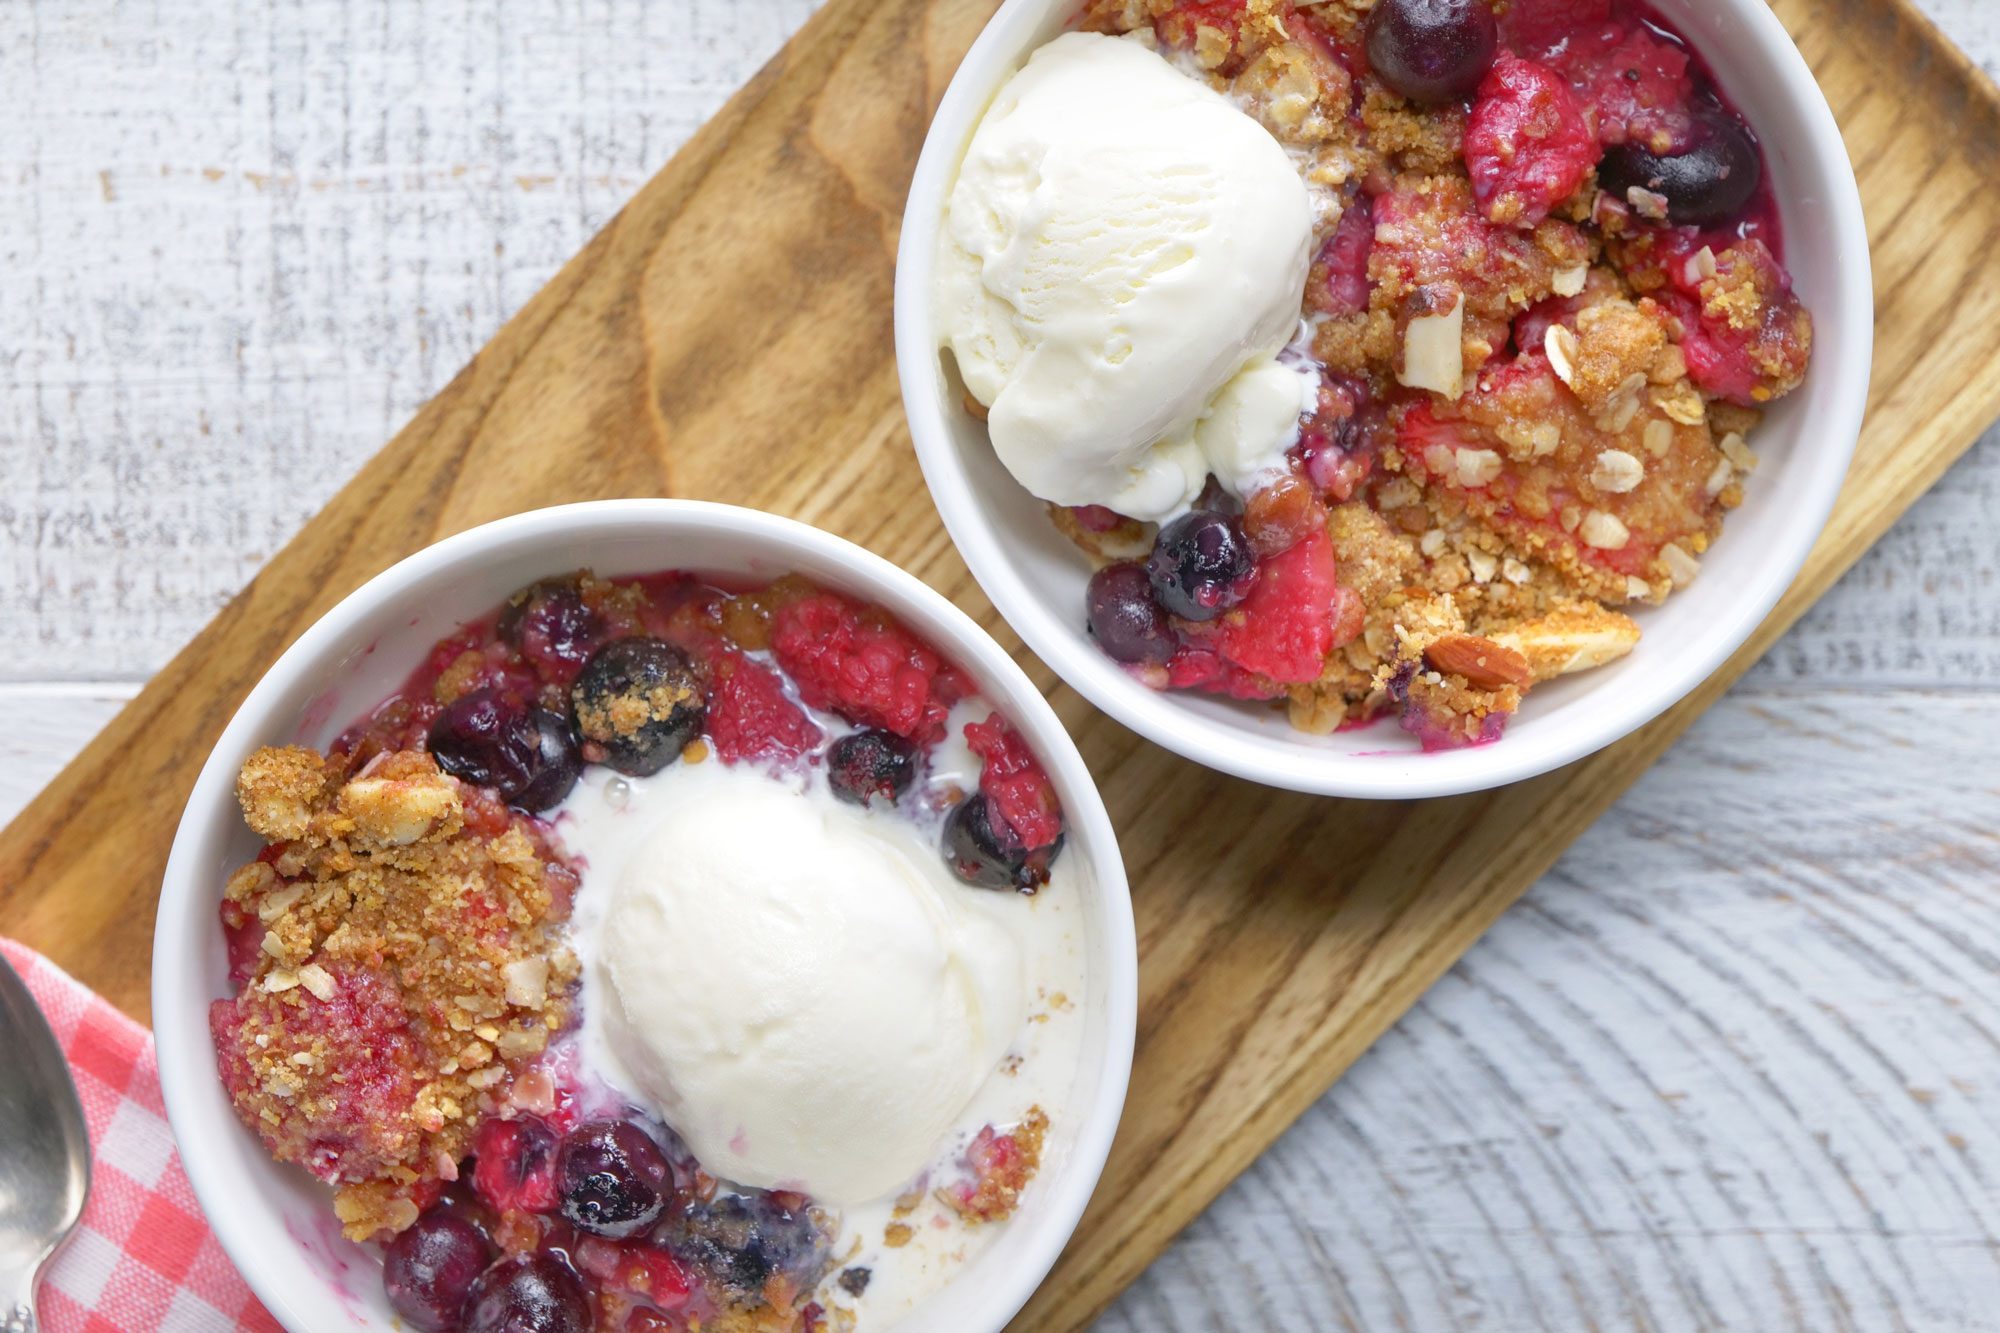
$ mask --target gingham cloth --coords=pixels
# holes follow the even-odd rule
[[[45,1273],[39,1292],[39,1312],[45,1333],[198,1333],[234,1329],[277,1330],[281,1327],[258,1303],[208,1228],[178,1158],[165,1117],[151,1034],[43,957],[13,941],[0,938],[0,950],[23,978],[56,1034],[76,1081],[93,1151],[92,1187],[80,1225]]]

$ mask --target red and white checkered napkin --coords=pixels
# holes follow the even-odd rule
[[[49,1333],[200,1333],[230,1329],[278,1330],[280,1326],[258,1303],[207,1226],[180,1163],[164,1112],[151,1034],[43,957],[11,940],[0,939],[0,950],[20,974],[50,1023],[71,1067],[86,1118],[93,1152],[92,1189],[80,1224],[44,1275],[38,1302],[43,1327]]]

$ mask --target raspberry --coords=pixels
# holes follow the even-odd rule
[[[1308,312],[1340,316],[1367,310],[1373,286],[1369,276],[1369,259],[1375,243],[1375,228],[1372,203],[1367,196],[1358,196],[1348,204],[1335,228],[1316,256],[1308,281],[1306,296]]]
[[[879,727],[928,745],[943,737],[948,709],[969,690],[958,671],[912,635],[868,609],[830,592],[814,592],[779,606],[772,613],[772,651],[808,705],[829,710],[858,725]]]
[[[1502,50],[1484,81],[1468,121],[1465,139],[1465,159],[1476,197],[1490,221],[1526,228],[1543,221],[1555,207],[1577,193],[1601,155],[1601,147],[1580,102],[1568,83],[1553,70]]]
[[[1686,148],[1693,124],[1689,104],[1694,89],[1686,49],[1659,39],[1646,29],[1607,26],[1574,36],[1554,65],[1567,77],[1585,105],[1595,110],[1599,141],[1607,147],[1632,141],[1662,156]]]
[[[1050,780],[1023,739],[1007,722],[996,714],[979,723],[968,723],[963,730],[970,749],[982,760],[980,788],[1006,828],[995,833],[1012,834],[1020,849],[1033,850],[1053,844],[1062,835],[1063,823],[1059,803]]]
[[[1264,560],[1259,581],[1243,605],[1224,615],[1214,639],[1221,656],[1244,670],[1280,683],[1301,683],[1317,679],[1334,644],[1336,612],[1339,594],[1331,542],[1323,525],[1281,553]]]
[[[1513,0],[1498,20],[1503,44],[1520,54],[1535,59],[1544,58],[1559,51],[1565,44],[1579,40],[1591,30],[1609,24],[1611,19],[1611,0]]]
[[[706,731],[719,757],[725,764],[760,758],[790,759],[810,751],[820,741],[820,730],[797,704],[785,695],[779,675],[738,652],[724,650],[712,660]]]

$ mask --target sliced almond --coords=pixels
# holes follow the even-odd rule
[[[1700,561],[1677,544],[1669,543],[1661,547],[1660,556],[1674,587],[1679,588],[1691,583],[1700,572]]]
[[[1745,474],[1753,473],[1756,469],[1759,461],[1757,456],[1749,447],[1740,433],[1732,432],[1723,436],[1718,445],[1719,450],[1735,469]]]
[[[1570,268],[1556,271],[1551,278],[1551,289],[1555,295],[1566,298],[1578,295],[1584,290],[1588,276],[1588,265],[1579,264]]]
[[[1488,449],[1459,448],[1456,452],[1454,463],[1457,479],[1461,485],[1470,488],[1478,488],[1489,484],[1500,476],[1502,469],[1502,459],[1498,452]]]
[[[1497,573],[1499,566],[1498,558],[1489,553],[1477,548],[1469,548],[1464,554],[1475,581],[1481,584],[1490,583]]]
[[[316,998],[324,1002],[332,999],[337,989],[334,977],[322,966],[316,963],[309,963],[298,970],[298,982]]]
[[[1433,641],[1424,650],[1424,660],[1431,669],[1445,675],[1460,675],[1475,689],[1497,690],[1510,685],[1519,688],[1529,686],[1533,678],[1528,661],[1522,654],[1491,639],[1470,635],[1447,635]]]
[[[1529,662],[1535,681],[1543,681],[1574,672],[1595,668],[1628,654],[1639,641],[1641,632],[1629,616],[1598,606],[1565,608],[1493,636],[1495,641],[1521,654]]]

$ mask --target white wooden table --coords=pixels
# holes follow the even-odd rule
[[[1102,1322],[1105,1329],[2000,1329],[2000,540],[2000,433],[1993,434],[1298,1125],[1155,1265]],[[14,0],[0,5],[0,795],[6,818],[542,283],[813,8],[814,0],[297,0],[232,4]],[[2000,67],[2000,7],[1991,0],[1923,0],[1989,71]]]

